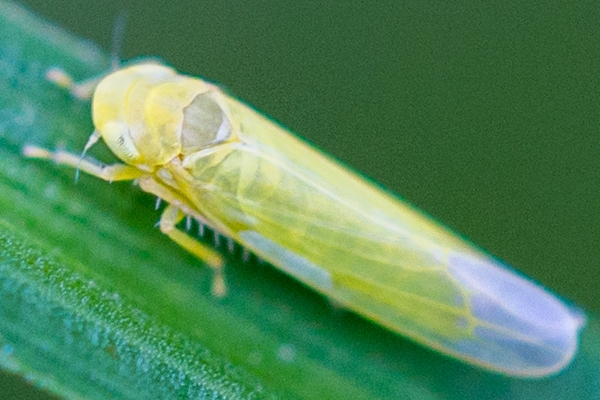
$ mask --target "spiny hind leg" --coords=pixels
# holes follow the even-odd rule
[[[226,287],[223,275],[223,259],[217,252],[177,229],[176,224],[182,220],[186,215],[175,206],[171,204],[164,210],[160,220],[160,227],[161,231],[186,250],[208,264],[213,270],[212,294],[218,297],[223,297],[226,293]]]
[[[85,172],[98,178],[108,181],[131,180],[138,178],[148,173],[135,167],[124,164],[102,165],[99,162],[82,159],[80,155],[76,155],[65,151],[59,150],[53,152],[39,147],[29,145],[24,147],[23,152],[25,156],[30,158],[45,159],[51,160],[58,164],[66,165]]]

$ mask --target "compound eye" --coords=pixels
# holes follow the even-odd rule
[[[191,103],[183,110],[184,116],[182,126],[182,150],[184,154],[189,154],[227,140],[231,135],[231,125],[226,115],[221,107],[210,93],[203,93],[194,97]]]
[[[118,156],[123,161],[131,165],[137,165],[141,160],[140,155],[132,139],[129,131],[127,125],[119,122],[108,122],[100,128],[100,132],[105,142],[114,154]]]

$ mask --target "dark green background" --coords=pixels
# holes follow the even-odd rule
[[[123,9],[129,14],[122,55],[125,59],[146,55],[158,56],[184,72],[212,79],[325,150],[395,192],[554,291],[589,310],[600,312],[598,261],[600,255],[599,176],[599,142],[600,4],[594,1],[505,1],[493,6],[479,1],[441,2],[420,0],[379,2],[351,1],[147,1],[32,0],[23,2],[36,12],[109,49],[114,18]]]

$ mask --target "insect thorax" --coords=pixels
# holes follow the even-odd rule
[[[188,155],[228,139],[232,136],[230,119],[227,114],[220,90],[200,79],[177,74],[173,69],[159,64],[140,64],[114,72],[102,80],[95,91],[92,105],[94,124],[108,146],[124,162],[146,169],[152,169],[156,166],[165,164],[175,157]]]

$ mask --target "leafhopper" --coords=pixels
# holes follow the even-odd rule
[[[175,227],[186,215],[239,243],[266,261],[343,306],[387,328],[452,357],[500,373],[516,376],[538,377],[556,373],[569,364],[577,350],[579,333],[585,317],[536,283],[525,278],[396,197],[390,195],[306,143],[244,103],[202,79],[183,75],[160,63],[148,62],[121,68],[98,80],[76,85],[65,74],[53,70],[50,79],[68,88],[79,97],[91,97],[94,128],[84,152],[101,138],[123,163],[110,165],[63,151],[53,152],[30,145],[23,150],[28,157],[50,159],[108,181],[136,180],[142,189],[169,203],[160,219],[160,231],[209,265],[214,271],[213,293],[221,297],[226,291],[221,254]]]

